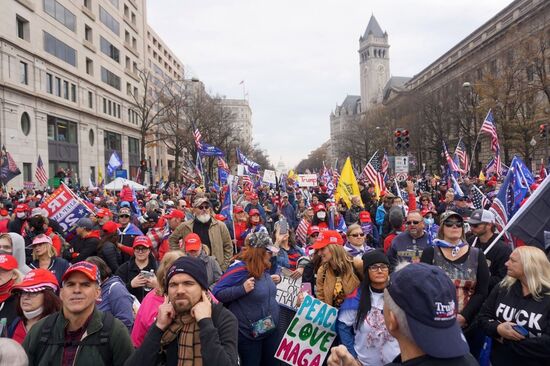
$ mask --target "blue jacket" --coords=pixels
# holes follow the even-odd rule
[[[128,329],[130,333],[134,323],[133,305],[134,299],[127,289],[126,286],[118,276],[112,276],[102,283],[101,284],[101,300],[97,307],[97,309],[103,312],[110,312],[113,316],[121,321]]]
[[[355,339],[355,329],[338,320],[336,324],[337,332],[341,342],[347,349],[352,355],[352,356],[356,358],[357,354],[354,347]],[[354,310],[358,310],[360,301],[361,289],[357,287],[357,289],[348,295],[344,301],[339,309],[339,314],[341,311]]]
[[[267,334],[263,337],[253,338],[251,324],[270,315],[275,325],[279,323],[279,306],[276,300],[276,296],[277,290],[267,270],[260,278],[256,278],[254,290],[246,294],[243,284],[251,275],[247,270],[245,262],[236,262],[224,273],[212,291],[215,297],[225,305],[237,318],[239,325],[239,334],[251,340],[257,340],[266,337],[272,333]]]
[[[281,207],[280,211],[285,217],[288,222],[289,226],[291,229],[295,229],[297,226],[297,220],[295,210],[293,206],[290,203],[286,205]]]
[[[54,274],[59,284],[63,283],[62,282],[62,277],[65,272],[69,267],[70,265],[68,261],[62,258],[58,257],[52,257],[50,265],[47,269],[53,274]],[[28,264],[30,268],[35,269],[39,268],[39,264],[38,259]]]
[[[379,230],[380,233],[384,222],[386,211],[383,204],[377,207],[376,213],[375,220]]]

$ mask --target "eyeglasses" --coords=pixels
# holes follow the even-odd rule
[[[150,248],[142,247],[137,247],[133,249],[135,250],[134,251],[139,253],[143,253],[148,251],[149,249]]]
[[[375,264],[368,267],[369,271],[374,272],[379,272],[377,271],[385,272],[389,270],[389,266],[385,264]]]
[[[454,226],[458,228],[462,228],[463,226],[463,222],[459,221],[445,221],[443,225],[449,228],[450,228]]]
[[[356,238],[359,237],[363,237],[366,235],[363,233],[358,233],[354,234],[350,234],[349,236]]]
[[[206,210],[210,208],[210,206],[200,206],[198,207],[197,208],[197,209],[202,210]]]
[[[120,215],[117,217],[122,218],[130,218],[130,215],[127,215],[123,214],[125,215]]]
[[[21,292],[21,297],[26,297],[33,298],[37,297],[40,293],[41,292]]]
[[[477,228],[482,225],[485,225],[485,223],[471,224],[472,223],[468,224],[471,226],[469,227],[476,228]]]
[[[406,224],[409,225],[417,225],[421,222],[420,221],[412,220],[408,221],[406,221]]]

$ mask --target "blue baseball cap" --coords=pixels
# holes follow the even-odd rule
[[[447,275],[441,268],[423,263],[416,263],[408,265],[392,274],[387,289],[392,299],[406,314],[408,324],[415,343],[428,355],[438,358],[453,358],[462,356],[469,353],[469,346],[457,321],[457,306],[456,289],[453,283]]]

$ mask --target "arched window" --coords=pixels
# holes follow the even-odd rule
[[[89,140],[90,146],[93,146],[95,141],[95,137],[93,129],[90,129],[89,132]]]
[[[30,118],[27,112],[23,112],[22,116],[21,117],[21,128],[24,135],[27,136],[29,135],[31,126],[30,119]]]

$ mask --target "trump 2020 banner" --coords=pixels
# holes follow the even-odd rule
[[[60,187],[51,194],[40,206],[48,211],[48,217],[57,221],[65,232],[71,232],[80,218],[87,216],[92,213],[89,209],[72,191],[69,187],[62,183]]]
[[[336,336],[336,323],[338,315],[338,310],[307,294],[298,311],[286,331],[283,338],[276,351],[275,358],[294,366],[300,366],[304,365],[313,366],[320,366],[326,357]]]

